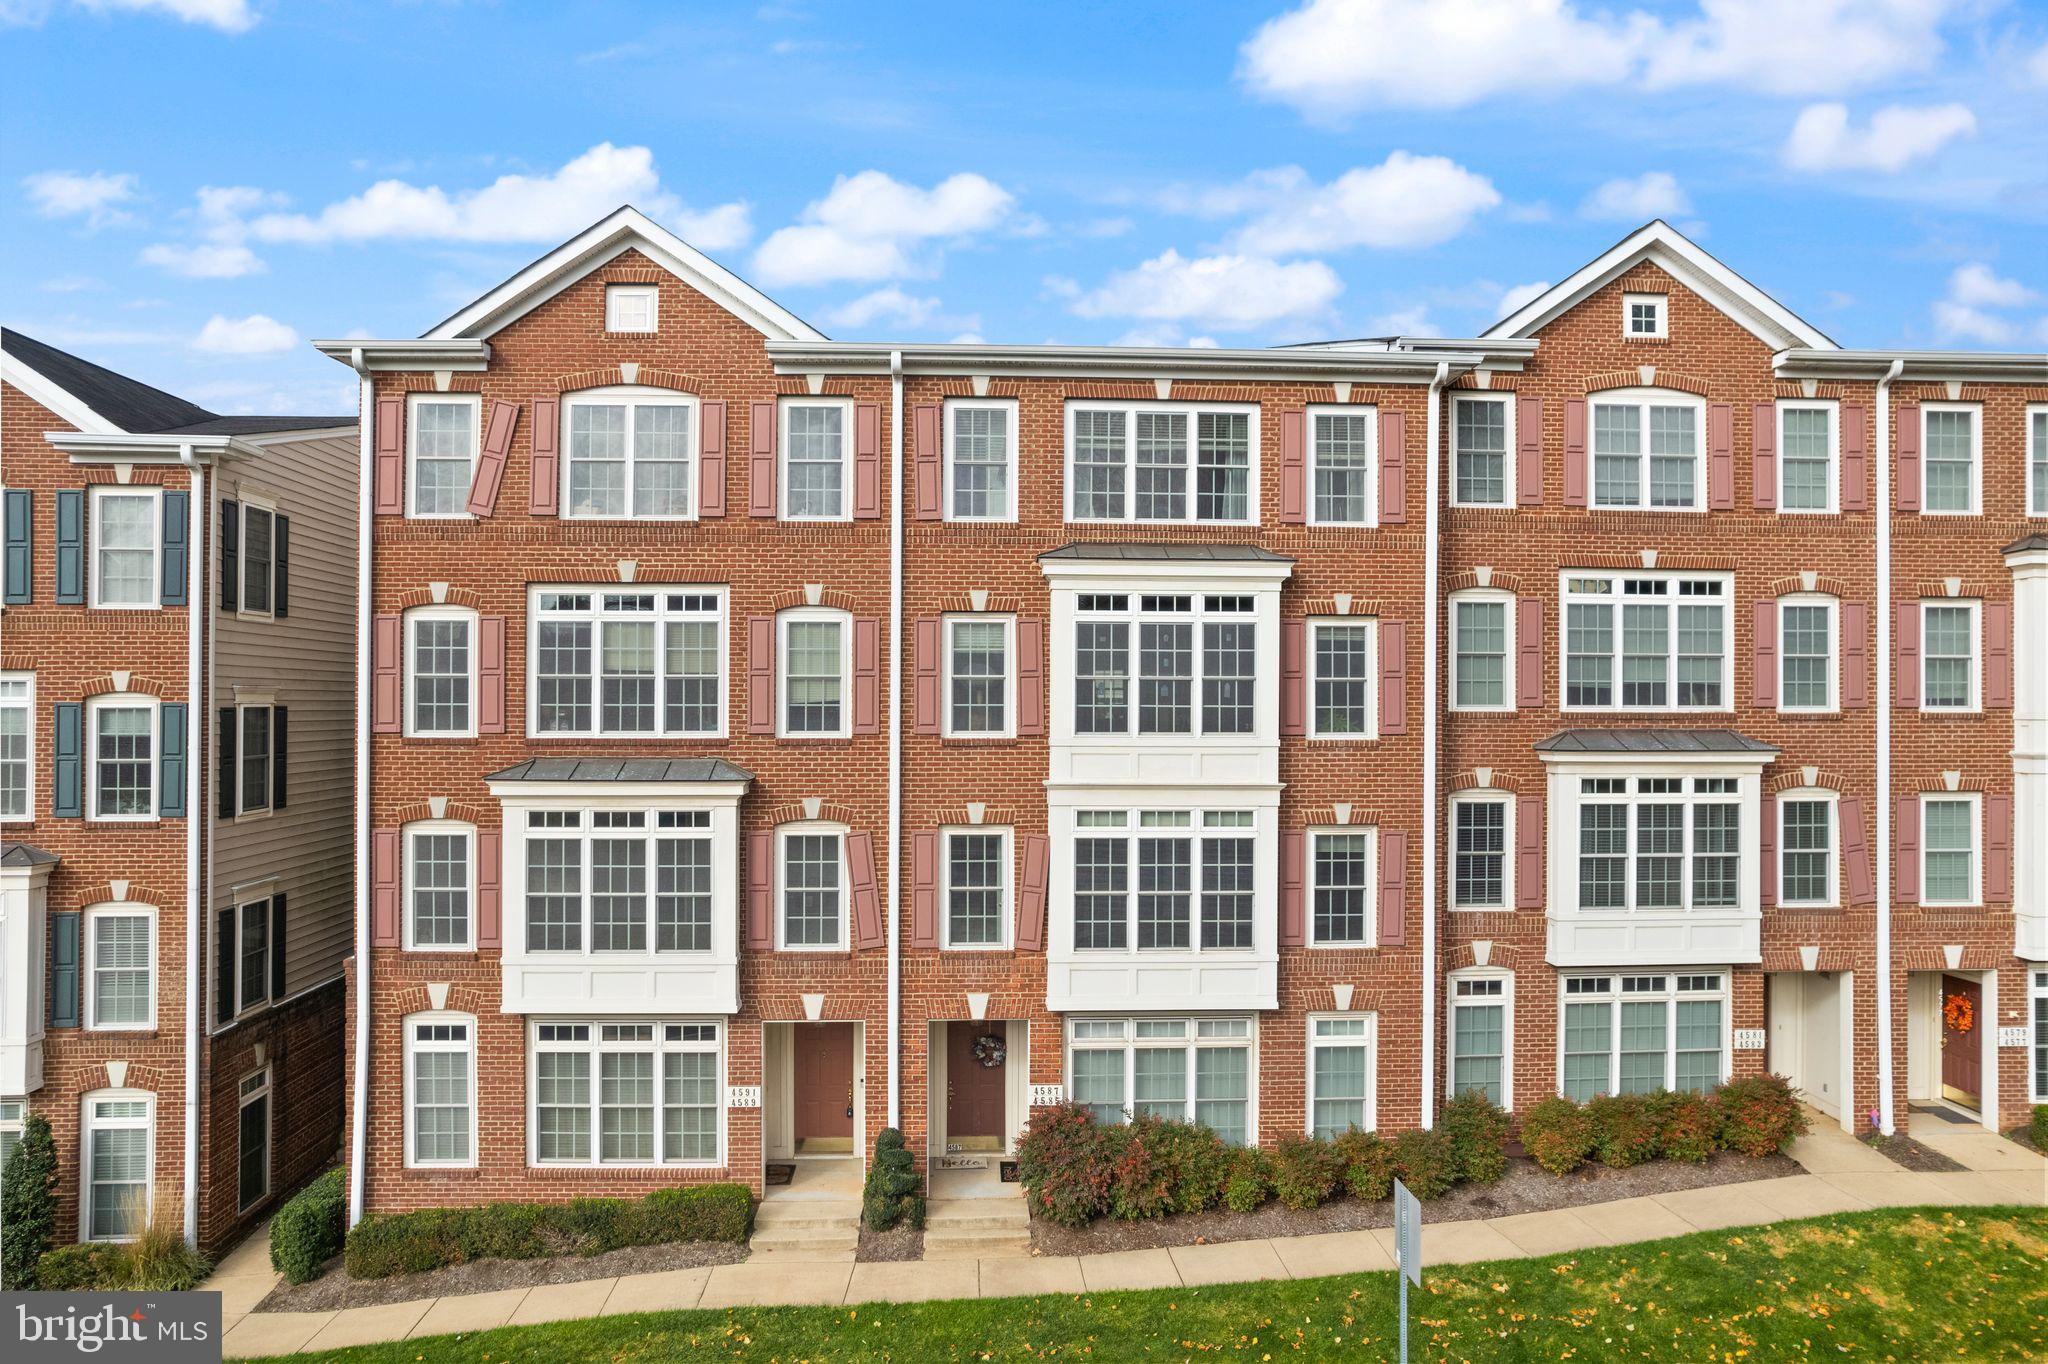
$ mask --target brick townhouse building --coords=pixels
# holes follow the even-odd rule
[[[1059,1101],[1204,1120],[1233,1140],[1425,1123],[1449,1093],[1476,1086],[1516,1110],[1546,1095],[1707,1086],[1770,1066],[1850,1129],[1936,1103],[2002,1125],[2048,1087],[2048,489],[2048,357],[1846,351],[1663,223],[1650,224],[1479,338],[1371,340],[1263,350],[835,343],[629,207],[548,254],[418,339],[317,342],[361,376],[359,939],[351,976],[350,1135],[357,1212],[733,1178],[760,1189],[769,1163],[861,1155],[891,1123],[931,1159],[963,1164],[1011,1150],[1034,1108]]]
[[[5,511],[4,605],[0,605],[0,1158],[18,1141],[28,1114],[44,1115],[56,1134],[60,1181],[59,1240],[122,1240],[154,1220],[213,1252],[244,1234],[339,1150],[343,1117],[343,959],[350,950],[355,418],[222,416],[13,331],[0,332],[0,492]]]

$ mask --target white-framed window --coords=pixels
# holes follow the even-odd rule
[[[1495,394],[1453,396],[1451,430],[1453,461],[1452,502],[1454,506],[1496,507],[1513,505],[1516,495],[1514,408],[1512,395]]]
[[[220,930],[232,933],[236,963],[235,991],[237,1017],[282,996],[282,981],[271,981],[271,922],[274,901],[265,897],[240,903],[222,912]]]
[[[1923,794],[1920,801],[1921,823],[1921,905],[1933,907],[1968,907],[1982,904],[1982,863],[1980,847],[1981,797],[1976,793]]]
[[[531,595],[528,732],[536,736],[609,738],[722,737],[726,729],[726,592],[721,586],[699,584],[673,587],[535,588]]]
[[[1507,910],[1514,906],[1514,800],[1508,792],[1489,790],[1460,793],[1451,797],[1450,830],[1452,865],[1450,906],[1455,910]]]
[[[944,503],[947,520],[1009,522],[1017,520],[1018,403],[1013,399],[955,399],[944,404]]]
[[[1782,907],[1831,908],[1839,903],[1838,872],[1838,795],[1829,789],[1806,788],[1782,792],[1777,798],[1777,902]]]
[[[132,1089],[109,1089],[87,1093],[81,1099],[83,1132],[81,1162],[84,1176],[80,1207],[80,1239],[87,1241],[125,1241],[134,1239],[149,1225],[153,1186],[153,1124],[155,1095]]]
[[[1970,712],[1980,709],[1980,603],[1974,600],[1938,599],[1922,601],[1921,639],[1922,673],[1920,705],[1923,710]]]
[[[275,542],[276,516],[274,507],[244,496],[238,519],[239,548],[237,562],[240,579],[237,602],[239,615],[268,618],[272,613],[276,550]]]
[[[25,1102],[18,1099],[0,1100],[0,1174],[3,1174],[7,1163],[22,1140],[25,1121]]]
[[[1778,599],[1778,708],[1785,712],[1808,713],[1832,712],[1837,709],[1839,605],[1835,597],[1819,594],[1798,594]]]
[[[1075,622],[1075,734],[1194,735],[1250,734],[1254,729],[1254,683],[1258,653],[1255,598],[1250,594],[1151,593],[1085,593],[1078,595]]]
[[[1663,338],[1668,336],[1668,296],[1660,293],[1633,292],[1623,294],[1623,318],[1624,336],[1629,339]]]
[[[1352,1130],[1373,1131],[1376,1124],[1376,1014],[1340,1014],[1336,1015],[1311,1015],[1307,1021],[1310,1096],[1307,1131],[1317,1138],[1330,1139]]]
[[[777,828],[776,936],[778,949],[794,951],[839,951],[847,947],[850,880],[845,848],[846,830],[840,825],[806,822]]]
[[[1982,405],[1975,403],[1922,403],[1922,514],[1975,515],[1981,510],[1982,436]]]
[[[1580,911],[1670,911],[1733,908],[1741,903],[1741,798],[1736,777],[1673,776],[1581,777],[1577,804],[1577,903]]]
[[[416,518],[467,518],[467,506],[480,446],[481,395],[468,394],[417,393],[408,396],[409,412],[407,425],[409,516]]]
[[[605,287],[605,331],[613,333],[652,333],[658,330],[659,285],[650,283],[615,283]]]
[[[1503,1110],[1513,1108],[1513,976],[1503,971],[1480,969],[1453,973],[1449,980],[1449,1055],[1447,1098],[1469,1091],[1477,1091]]]
[[[778,618],[779,696],[778,732],[782,737],[843,738],[851,733],[852,620],[845,612],[831,608],[811,607],[783,611]]]
[[[1243,951],[1254,947],[1256,837],[1252,810],[1109,810],[1075,811],[1073,844],[1074,946],[1077,951]]]
[[[237,1173],[238,1209],[248,1210],[269,1195],[271,1174],[271,1071],[266,1067],[242,1078],[238,1087]]]
[[[1726,972],[1706,971],[1598,975],[1568,974],[1561,978],[1559,1093],[1582,1102],[1602,1094],[1639,1094],[1659,1090],[1709,1092],[1725,1081],[1729,1074],[1730,1026]]]
[[[2031,972],[2029,998],[2031,1026],[2030,1057],[2030,1100],[2036,1103],[2048,1102],[2048,970]]]
[[[31,672],[0,673],[0,822],[33,819],[34,781],[34,710],[35,674]]]
[[[1070,403],[1066,411],[1069,521],[1256,523],[1259,509],[1252,493],[1257,486],[1258,414],[1254,405],[1217,406],[1163,403],[1109,403],[1091,400]]]
[[[561,504],[563,518],[576,519],[686,520],[694,516],[694,481],[699,423],[697,399],[685,394],[631,387],[589,389],[565,396]]]
[[[1308,620],[1308,719],[1311,738],[1375,740],[1378,722],[1377,620],[1363,616]]]
[[[473,737],[476,733],[476,702],[478,681],[477,612],[458,606],[428,606],[409,611],[405,617],[406,685],[405,716],[406,734],[416,737]]]
[[[236,706],[238,736],[236,801],[238,815],[268,813],[272,807],[274,708],[267,702],[244,704]]]
[[[90,764],[91,818],[98,821],[144,821],[156,818],[159,708],[155,698],[137,694],[121,693],[89,699],[87,706]]]
[[[1311,407],[1307,413],[1310,441],[1310,491],[1309,519],[1312,524],[1376,525],[1377,518],[1378,422],[1374,406],[1347,406]]]
[[[1589,399],[1591,426],[1590,446],[1592,505],[1597,508],[1622,508],[1673,511],[1701,510],[1703,504],[1706,404],[1702,398],[1674,390],[1634,389],[1603,393]]]
[[[2048,517],[2048,404],[2029,405],[2027,412],[2028,446],[2027,463],[2027,515],[2037,518]]]
[[[1515,655],[1515,596],[1496,589],[1473,589],[1453,594],[1450,599],[1451,629],[1451,707],[1459,711],[1507,711],[1516,706],[1511,663]]]
[[[712,876],[714,841],[708,810],[531,810],[526,814],[524,884],[527,952],[588,955],[709,952],[712,944]]]
[[[1307,926],[1309,943],[1321,947],[1372,947],[1377,940],[1378,834],[1376,827],[1348,827],[1307,830]]]
[[[156,1027],[155,989],[156,919],[154,911],[145,905],[124,904],[94,907],[86,911],[87,1028],[102,1030],[144,1030]]]
[[[1567,573],[1562,575],[1564,710],[1727,710],[1730,705],[1730,604],[1733,589],[1730,574],[1642,573]]]
[[[405,1162],[408,1167],[473,1167],[476,1163],[476,1018],[463,1013],[417,1013],[404,1018],[405,1058]]]
[[[1231,1145],[1247,1145],[1253,1138],[1254,1020],[1243,1017],[1142,1017],[1138,1018],[1075,1018],[1068,1020],[1068,1089],[1075,1102],[1089,1108],[1099,1123],[1118,1124],[1138,1115],[1204,1123]]]
[[[94,607],[113,609],[155,609],[160,605],[161,493],[157,488],[111,486],[91,488],[91,601]]]
[[[536,1020],[532,1023],[529,1127],[534,1165],[712,1166],[720,1162],[723,1130],[721,1028],[715,1020],[566,1021]]]
[[[973,826],[942,829],[940,833],[943,946],[950,949],[1001,950],[1010,946],[1012,879],[1012,830],[1003,827]]]
[[[469,950],[475,945],[476,829],[468,823],[449,820],[425,820],[408,824],[404,830],[405,946],[410,950]]]
[[[976,614],[946,617],[943,622],[944,682],[944,732],[947,737],[1006,738],[1014,736],[1015,717],[1011,701],[1016,618],[1008,615]]]
[[[1839,404],[1825,400],[1781,400],[1776,404],[1777,434],[1777,475],[1776,504],[1779,511],[1788,513],[1831,513],[1838,510]]]
[[[842,521],[851,519],[850,458],[854,416],[852,399],[814,398],[784,398],[780,404],[781,438],[781,517],[786,520]]]

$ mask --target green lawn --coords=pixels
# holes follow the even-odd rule
[[[1414,1359],[1763,1361],[1808,1354],[1871,1360],[2048,1359],[2048,1211],[1924,1208],[1842,1215],[1559,1256],[1425,1271],[1425,1288],[1411,1294],[1411,1346]],[[758,1308],[653,1313],[494,1331],[292,1358],[374,1364],[457,1361],[463,1364],[560,1364],[714,1358],[766,1361],[1085,1360],[1365,1360],[1394,1357],[1396,1280],[1380,1273],[1209,1288],[845,1308]]]

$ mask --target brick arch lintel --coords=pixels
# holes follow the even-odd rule
[[[118,688],[111,674],[106,674],[90,679],[83,684],[79,693],[81,697],[90,698],[105,695],[144,695],[161,699],[166,694],[166,684],[148,676],[130,672],[126,689]]]
[[[1478,770],[1474,768],[1461,771],[1453,776],[1447,789],[1453,792],[1462,792],[1492,790],[1518,795],[1523,794],[1524,782],[1521,777],[1495,769],[1488,772],[1489,781],[1482,784]]]

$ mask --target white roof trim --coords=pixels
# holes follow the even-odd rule
[[[773,340],[823,340],[823,335],[755,288],[631,206],[625,206],[537,260],[425,334],[425,339],[486,338],[627,250],[636,247],[662,267]]]
[[[1644,259],[1650,259],[1721,308],[1727,315],[1774,349],[1797,347],[1834,350],[1836,343],[1660,219],[1650,222],[1569,277],[1481,334],[1485,340],[1530,335]]]
[[[120,428],[26,362],[7,352],[0,351],[0,378],[80,431],[93,434],[116,434],[122,432]]]

